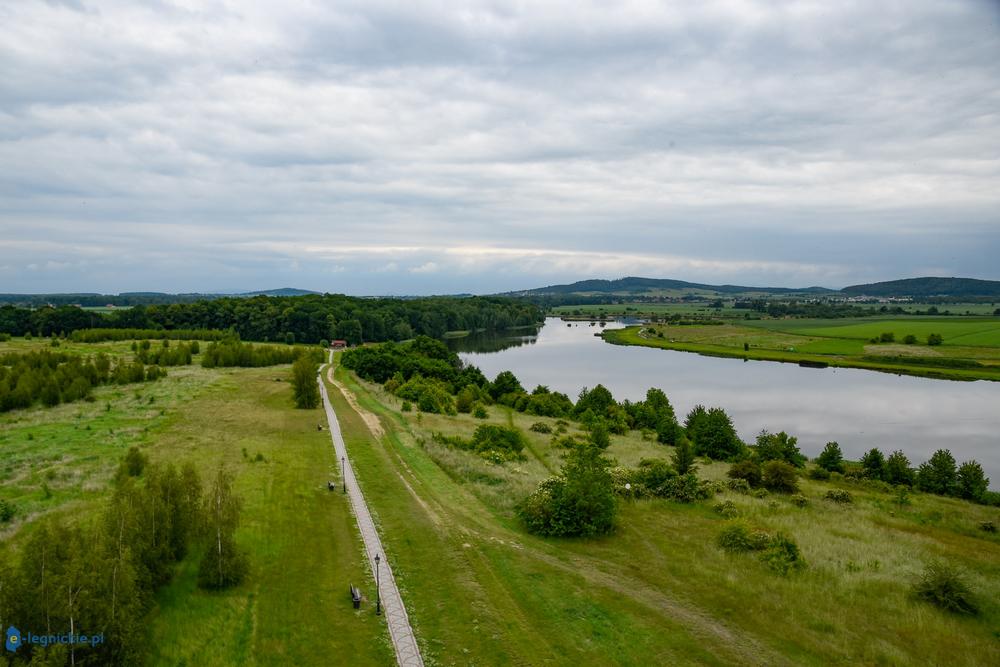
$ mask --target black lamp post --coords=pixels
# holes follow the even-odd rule
[[[380,578],[379,569],[380,557],[377,553],[375,556],[376,572],[376,614],[381,616],[380,595]]]

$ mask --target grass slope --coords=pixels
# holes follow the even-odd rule
[[[467,417],[400,413],[397,399],[339,369],[338,375],[365,409],[379,415],[388,435],[376,441],[337,390],[330,388],[368,498],[377,516],[428,664],[927,664],[988,665],[1000,661],[1000,539],[975,529],[979,521],[998,519],[996,509],[925,495],[914,496],[910,505],[896,506],[890,494],[866,487],[847,486],[856,502],[846,508],[821,499],[827,490],[839,485],[803,480],[802,487],[811,504],[802,510],[780,495],[761,499],[726,492],[715,500],[733,499],[745,518],[761,528],[788,533],[799,543],[809,567],[789,577],[776,576],[751,557],[726,555],[714,543],[724,522],[707,503],[684,505],[661,500],[623,502],[616,534],[594,540],[544,540],[524,533],[514,515],[514,504],[561,462],[562,453],[544,436],[526,431],[535,418],[492,407],[490,421],[518,425],[532,441],[527,462],[493,466],[470,453],[448,449],[430,440],[433,431],[468,435],[481,421]],[[985,610],[978,619],[957,618],[920,603],[910,595],[910,585],[926,560],[942,557],[965,568]],[[670,449],[632,434],[614,437],[608,454],[632,466],[645,456],[669,456]],[[726,467],[721,464],[701,464],[704,477],[722,478]]]

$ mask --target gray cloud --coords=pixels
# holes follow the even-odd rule
[[[632,3],[610,10],[605,3],[414,3],[58,2],[10,1],[0,6],[5,35],[0,48],[0,291],[253,289],[286,284],[355,294],[509,290],[551,281],[639,274],[709,281],[836,285],[928,273],[997,278],[994,258],[1000,248],[1000,13],[993,2],[773,2]]]

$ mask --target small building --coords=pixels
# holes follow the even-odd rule
[[[330,344],[330,349],[343,349],[348,347],[348,344],[346,340],[333,340]]]

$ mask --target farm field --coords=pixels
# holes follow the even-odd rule
[[[712,355],[787,362],[807,361],[832,365],[955,379],[1000,379],[1000,321],[996,318],[902,318],[881,319],[834,319],[830,320],[784,319],[756,320],[730,324],[694,326],[645,325],[603,332],[604,339],[617,344],[650,346]],[[888,332],[893,333],[894,341],[890,343],[872,343],[871,339]],[[943,344],[931,347],[925,343],[932,332],[943,336]],[[906,335],[915,335],[917,344],[903,344]]]
[[[13,521],[3,525],[1,550],[18,550],[44,516],[71,522],[98,521],[117,464],[130,446],[137,446],[155,462],[194,462],[205,485],[221,463],[235,475],[235,490],[243,499],[243,515],[236,541],[249,552],[250,572],[243,584],[223,592],[207,592],[196,587],[198,553],[193,553],[180,563],[172,583],[159,590],[147,620],[148,665],[328,664],[331,655],[350,655],[353,664],[381,665],[393,662],[387,633],[367,601],[361,612],[353,611],[347,590],[350,583],[360,586],[368,600],[374,599],[374,579],[363,565],[361,543],[345,496],[327,491],[327,479],[338,480],[329,434],[315,427],[324,419],[320,410],[294,410],[287,366],[253,369],[205,369],[194,365],[169,368],[169,376],[153,383],[95,388],[93,402],[80,401],[51,408],[37,407],[0,414],[0,497],[18,507]],[[128,351],[129,342],[90,345],[66,343],[59,349]],[[48,341],[16,340],[0,344],[0,351],[48,346]]]
[[[332,384],[330,390],[369,501],[384,530],[385,547],[405,591],[410,617],[430,664],[928,664],[991,664],[1000,658],[995,634],[1000,615],[1000,540],[976,530],[977,522],[997,517],[997,509],[926,495],[911,496],[909,505],[897,506],[890,493],[856,484],[802,480],[802,489],[810,505],[797,509],[781,494],[758,499],[726,491],[709,501],[684,504],[661,500],[623,501],[616,532],[596,539],[541,539],[524,532],[515,515],[515,503],[561,465],[564,451],[552,445],[550,437],[527,430],[534,421],[555,422],[491,406],[487,422],[516,425],[529,439],[526,461],[498,465],[433,441],[433,432],[467,436],[483,421],[468,417],[402,412],[397,398],[339,368],[336,374],[364,410],[376,415],[385,434],[376,439]],[[752,525],[790,535],[799,544],[808,568],[786,577],[776,575],[751,558],[728,556],[714,542],[725,522],[711,507],[720,500],[732,500]],[[961,619],[924,606],[909,595],[910,585],[924,561],[942,557],[965,568],[988,609],[977,619]],[[642,457],[669,457],[671,449],[634,433],[613,437],[608,454],[620,464],[635,466]],[[856,498],[853,504],[842,507],[821,498],[831,488],[845,488]],[[722,480],[727,465],[700,463],[700,476]]]

